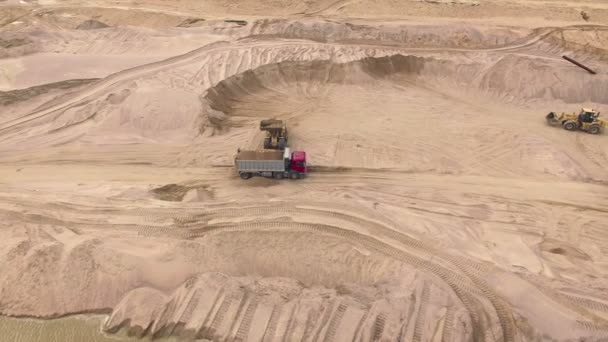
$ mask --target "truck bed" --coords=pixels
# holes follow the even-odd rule
[[[240,172],[256,172],[271,171],[276,172],[285,170],[285,162],[283,158],[283,152],[272,150],[265,150],[261,151],[240,151],[235,158],[235,163],[236,169]]]
[[[283,152],[276,150],[261,150],[259,151],[240,151],[236,156],[236,160],[283,160]]]

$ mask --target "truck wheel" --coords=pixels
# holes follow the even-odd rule
[[[297,179],[299,178],[299,174],[297,173],[291,173],[290,176],[291,179]]]
[[[242,179],[246,180],[251,178],[252,176],[252,174],[251,173],[243,172],[239,174]]]
[[[601,127],[598,125],[592,125],[588,128],[588,132],[591,134],[597,134],[601,132]]]
[[[283,177],[283,173],[278,172],[274,174],[274,178],[278,180],[282,179]]]
[[[278,147],[280,150],[284,150],[286,146],[287,145],[286,140],[285,138],[280,138],[278,142]]]
[[[269,137],[265,137],[267,138],[264,138],[264,149],[271,149],[271,139]]]
[[[564,129],[571,131],[572,131],[576,130],[577,126],[577,124],[576,123],[572,121],[569,121],[564,124]]]

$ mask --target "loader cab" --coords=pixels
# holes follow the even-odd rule
[[[599,115],[599,113],[593,110],[583,108],[579,114],[578,119],[581,123],[591,123],[595,121]]]
[[[306,173],[307,172],[306,159],[306,153],[302,151],[294,151],[291,156],[291,169],[294,171],[302,173]]]

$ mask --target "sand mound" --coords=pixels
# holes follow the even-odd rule
[[[99,115],[100,120],[105,115],[103,122],[99,123],[84,141],[104,140],[111,135],[118,143],[123,136],[129,142],[134,142],[138,137],[142,141],[163,141],[167,143],[186,143],[191,142],[193,138],[199,134],[199,127],[201,127],[201,105],[198,97],[194,94],[177,89],[173,90],[164,90],[156,89],[148,90],[140,88],[133,92],[127,89],[111,94],[106,98],[107,104],[102,111],[94,107],[86,107],[80,111],[76,111],[79,121],[57,122],[62,126],[68,126],[76,123],[94,119]]]
[[[505,56],[492,66],[482,77],[478,86],[481,91],[485,91],[496,96],[502,97],[506,100],[526,102],[533,100],[558,100],[570,104],[589,103],[608,104],[608,78],[604,75],[595,76],[582,71],[576,67],[560,61],[552,61],[514,56]]]
[[[515,30],[511,28],[484,28],[461,24],[457,25],[407,25],[396,23],[385,23],[381,25],[375,25],[368,22],[358,24],[356,20],[352,22],[309,20],[291,20],[267,19],[254,22],[251,31],[251,36],[263,38],[279,38],[306,39],[321,42],[337,42],[367,44],[386,44],[405,45],[413,47],[486,48],[499,47],[517,43],[533,32],[527,30]]]
[[[580,27],[566,28],[556,30],[542,40],[545,46],[540,47],[556,54],[565,53],[574,58],[580,59],[583,63],[590,63],[602,65],[608,60],[608,31],[605,27],[589,25]]]
[[[179,14],[165,13],[158,11],[140,11],[117,7],[78,7],[64,6],[52,8],[52,6],[38,7],[3,7],[3,12],[0,18],[4,23],[12,25],[3,29],[15,30],[46,29],[53,31],[59,29],[73,29],[81,25],[81,29],[103,28],[109,26],[136,26],[152,28],[161,28],[174,27],[184,20],[184,16]]]
[[[293,339],[310,338],[314,340],[331,339],[350,340],[354,339],[371,340],[395,339],[401,336],[418,336],[429,334],[436,322],[432,322],[442,312],[441,303],[450,300],[440,295],[442,290],[422,282],[413,290],[394,292],[394,285],[380,284],[373,288],[360,287],[354,284],[347,284],[335,289],[312,287],[305,288],[293,279],[285,278],[232,278],[222,274],[208,273],[190,279],[167,298],[159,291],[139,289],[133,291],[118,305],[104,327],[110,332],[128,324],[130,332],[140,336],[148,335],[156,337],[177,335],[187,339],[204,338],[212,340],[229,339],[259,341],[277,341],[288,335]],[[455,331],[450,332],[452,337],[458,340],[471,338],[466,330],[458,328],[471,324],[463,308],[453,308]],[[411,312],[416,312],[419,321],[430,319],[428,324],[415,326],[406,324],[405,319]],[[429,302],[420,307],[414,298],[421,297]]]
[[[110,26],[104,23],[97,20],[93,20],[91,19],[83,22],[76,27],[76,29],[83,30],[89,30],[105,28],[110,27]]]
[[[378,58],[369,57],[349,63],[339,64],[328,61],[300,62],[285,62],[263,66],[226,79],[207,91],[207,97],[212,108],[228,112],[232,109],[229,101],[239,102],[240,97],[271,89],[279,91],[281,86],[297,83],[307,84],[303,87],[323,86],[327,84],[350,84],[363,83],[378,79],[391,79],[404,83],[410,82],[434,88],[439,91],[448,92],[455,86],[468,85],[467,90],[471,96],[480,93],[508,102],[550,101],[558,99],[567,103],[583,103],[587,102],[608,104],[608,93],[606,87],[608,80],[604,75],[595,76],[586,74],[558,60],[547,60],[511,55],[503,57],[486,59],[486,63],[467,61],[467,62],[415,56],[392,55]]]

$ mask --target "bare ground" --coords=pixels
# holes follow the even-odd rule
[[[270,11],[268,2],[207,2],[208,11],[188,9],[188,1],[168,5],[151,1],[128,17],[120,7],[99,2],[97,9],[78,6],[4,7],[1,37],[3,53],[1,80],[8,90],[27,83],[36,87],[3,92],[0,131],[0,266],[0,314],[51,318],[72,313],[111,311],[103,329],[112,333],[123,327],[138,336],[180,336],[186,339],[268,341],[289,340],[326,341],[453,341],[602,340],[608,338],[608,188],[608,138],[546,126],[543,117],[548,111],[577,110],[584,105],[601,109],[608,104],[606,66],[608,28],[598,23],[607,13],[602,2],[560,2],[548,9],[534,2],[408,2],[409,7],[390,2],[336,1],[285,4]],[[301,181],[241,180],[234,173],[231,160],[237,148],[261,148],[260,119],[277,117],[289,122],[292,148],[308,151],[311,175]],[[110,61],[94,73],[95,82],[65,81],[67,71],[86,79],[93,74],[79,70],[102,57]],[[32,59],[65,61],[63,53],[76,62],[39,71],[25,66]],[[600,71],[592,76],[561,59],[562,53],[577,58]],[[582,7],[591,14],[590,22],[579,18]],[[129,69],[114,61],[120,59],[132,64]],[[464,18],[480,18],[471,23],[457,22]],[[143,65],[144,54],[155,61]]]

